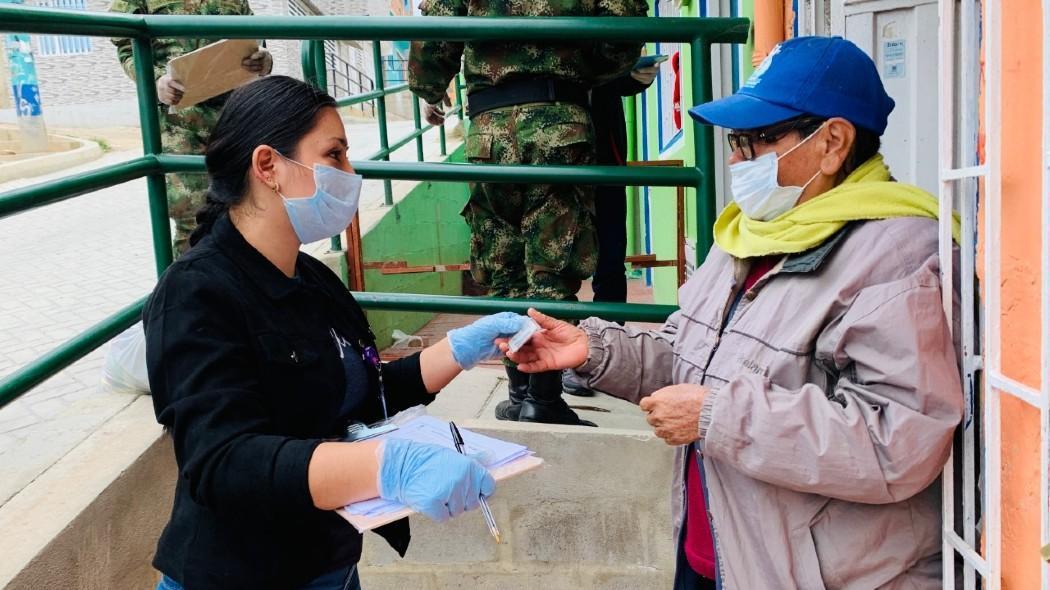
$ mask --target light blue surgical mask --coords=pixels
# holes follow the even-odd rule
[[[766,153],[752,160],[746,160],[730,165],[731,186],[730,191],[734,200],[745,216],[753,220],[768,221],[781,215],[794,208],[804,191],[820,174],[820,169],[802,186],[779,186],[779,161],[807,142],[821,130],[822,126],[783,154],[778,156],[775,152]]]
[[[361,188],[363,179],[360,175],[352,174],[330,166],[315,164],[312,169],[315,182],[315,193],[309,197],[290,198],[278,191],[278,195],[282,197],[285,208],[293,228],[301,243],[307,244],[331,237],[341,232],[349,226],[358,209]],[[280,154],[282,158],[308,170],[312,168]]]

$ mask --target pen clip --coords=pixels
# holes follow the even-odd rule
[[[460,432],[454,422],[450,421],[449,423],[451,434],[452,439],[456,449],[460,454],[465,454],[464,447],[464,442]]]

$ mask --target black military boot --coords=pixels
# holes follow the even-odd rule
[[[518,420],[522,422],[532,422],[589,426],[596,427],[595,423],[580,419],[562,398],[562,378],[560,370],[547,372],[532,374],[529,381],[528,396],[521,404]]]
[[[499,402],[495,410],[495,417],[500,420],[517,421],[519,417],[520,408],[527,395],[530,380],[530,376],[517,370],[516,366],[506,365],[506,371],[508,378],[509,399]]]

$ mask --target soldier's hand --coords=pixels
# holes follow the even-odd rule
[[[165,105],[173,106],[178,104],[182,100],[185,89],[180,83],[171,78],[170,74],[166,74],[156,81],[156,90],[158,95],[158,99]]]
[[[633,79],[646,86],[650,85],[655,79],[659,71],[659,64],[640,68],[632,70],[630,74]]]
[[[424,117],[427,122],[432,125],[442,125],[445,120],[445,106],[451,106],[451,101],[446,94],[443,101],[436,104],[426,104],[424,110]]]
[[[265,49],[259,49],[250,56],[242,60],[242,67],[251,72],[263,76],[269,75],[273,67],[273,61],[271,53]]]

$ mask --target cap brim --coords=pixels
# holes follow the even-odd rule
[[[738,93],[731,96],[696,106],[689,110],[690,116],[700,123],[732,129],[754,129],[768,126],[806,114],[800,111],[771,103],[745,94]]]

